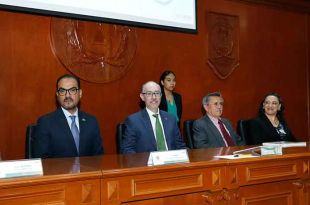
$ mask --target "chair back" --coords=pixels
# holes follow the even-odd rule
[[[27,126],[26,130],[26,134],[25,151],[25,158],[28,159],[34,158],[33,157],[33,142],[36,126],[36,124],[31,124]]]
[[[123,135],[125,128],[125,124],[123,123],[119,123],[118,125],[117,123],[116,130],[116,148],[117,154],[121,154],[121,147]]]
[[[244,120],[242,119],[238,121],[237,126],[237,132],[241,137],[244,141],[246,145],[247,144],[249,143],[249,133],[248,135],[249,131],[248,132],[249,128],[249,125],[251,121],[252,120]]]
[[[186,143],[188,147],[188,148],[193,149],[194,149],[193,140],[193,132],[192,128],[193,126],[194,120],[185,120],[183,123],[183,129],[186,142]]]

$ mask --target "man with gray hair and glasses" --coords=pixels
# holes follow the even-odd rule
[[[156,83],[152,81],[148,81],[142,86],[142,90],[140,94],[140,99],[145,102],[146,107],[142,110],[131,115],[125,120],[125,128],[121,145],[121,151],[123,154],[144,152],[161,151],[181,149],[186,148],[181,136],[177,123],[176,118],[172,115],[166,112],[159,109],[159,105],[161,101],[161,97],[162,95],[160,86]]]
[[[223,111],[223,107],[224,101],[222,95],[218,92],[210,93],[203,98],[202,103],[203,107],[206,112],[205,116],[195,121],[193,125],[193,132],[194,148],[204,148],[225,147],[236,146],[240,145],[244,145],[242,138],[236,134],[232,127],[230,122],[226,119],[221,117]]]

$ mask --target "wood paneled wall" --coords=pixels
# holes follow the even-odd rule
[[[271,91],[276,91],[283,97],[286,109],[285,114],[290,127],[296,136],[302,140],[309,140],[309,42],[309,15],[306,13],[240,1],[224,0],[198,0],[198,34],[192,34],[137,28],[138,40],[137,51],[129,72],[122,79],[106,84],[99,84],[82,81],[83,96],[81,105],[81,109],[97,116],[99,120],[105,148],[107,153],[115,153],[115,130],[116,124],[124,120],[126,116],[139,110],[139,93],[141,84],[149,80],[157,81],[162,71],[168,68],[175,71],[177,78],[177,91],[182,94],[184,109],[183,119],[195,119],[201,116],[200,106],[202,97],[210,91],[221,91],[225,99],[224,116],[228,118],[236,125],[237,120],[254,117],[257,111],[258,105],[265,93]],[[36,122],[39,116],[51,111],[55,110],[55,82],[58,76],[68,72],[53,54],[50,45],[50,17],[4,11],[0,11],[0,126],[0,149],[3,159],[15,159],[24,157],[25,128],[28,124]],[[208,32],[206,22],[207,12],[215,12],[238,16],[240,23],[240,66],[225,80],[220,80],[207,65],[207,42]]]

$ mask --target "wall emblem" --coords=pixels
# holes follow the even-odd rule
[[[51,36],[51,46],[55,55],[68,70],[82,79],[92,82],[103,83],[113,81],[122,77],[128,70],[135,55],[137,44],[137,37],[135,29],[125,26],[95,22],[66,19],[53,17],[51,20]]]
[[[223,14],[213,13],[208,13],[207,18],[208,37],[207,44],[207,63],[210,67],[220,79],[225,79],[233,72],[235,68],[239,66],[239,21],[238,17]]]

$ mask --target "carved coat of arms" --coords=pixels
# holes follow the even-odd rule
[[[55,55],[66,68],[73,73],[83,79],[91,82],[104,83],[112,81],[120,78],[127,72],[134,57],[137,45],[137,38],[135,29],[125,26],[95,22],[83,21],[70,19],[66,19],[53,17],[51,20],[51,46]]]
[[[233,72],[235,68],[239,66],[239,24],[238,17],[234,16],[227,15],[214,13],[208,13],[207,18],[208,26],[207,55],[207,63],[210,67],[220,79],[225,79]]]

